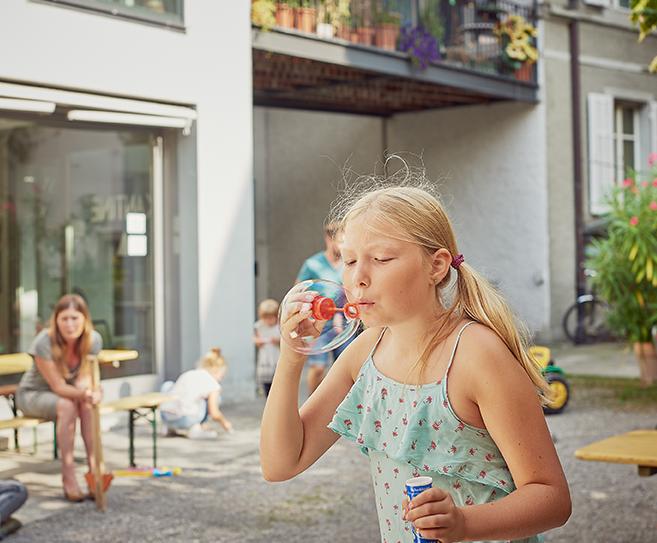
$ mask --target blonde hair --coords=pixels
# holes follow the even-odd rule
[[[459,252],[451,223],[437,196],[432,195],[426,188],[404,185],[372,187],[373,178],[369,177],[364,195],[351,190],[333,206],[332,215],[340,216],[343,225],[361,215],[368,213],[368,226],[372,231],[381,233],[381,228],[392,227],[397,234],[396,239],[419,245],[429,255],[444,247],[455,257]],[[438,301],[447,298],[451,280],[451,274],[456,273],[455,290],[451,303],[444,304],[446,310],[438,322],[438,328],[415,366],[419,365],[421,374],[425,370],[431,353],[452,331],[446,327],[456,318],[466,318],[485,325],[497,334],[525,370],[543,401],[550,397],[549,388],[536,361],[528,354],[529,334],[524,325],[517,320],[500,293],[470,265],[464,262],[436,285],[436,294]]]
[[[227,363],[221,353],[221,348],[215,347],[209,350],[199,361],[199,368],[208,370],[219,369],[227,367]]]
[[[264,299],[259,305],[258,310],[258,314],[259,318],[263,318],[267,316],[278,316],[279,304],[275,299]]]
[[[63,337],[58,327],[57,322],[58,315],[62,312],[68,309],[72,309],[82,314],[84,318],[84,328],[75,345],[75,351],[80,360],[80,374],[85,373],[89,371],[89,363],[88,356],[91,350],[92,342],[93,326],[87,304],[82,297],[76,294],[67,294],[60,298],[54,308],[48,331],[51,347],[51,351],[52,359],[60,373],[64,379],[69,379],[72,375],[63,354],[65,350],[66,341]]]

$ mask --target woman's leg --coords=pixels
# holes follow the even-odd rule
[[[58,443],[61,454],[63,484],[65,492],[69,494],[79,494],[80,490],[75,477],[73,450],[74,448],[75,428],[78,415],[78,407],[75,401],[65,398],[59,398],[57,401],[57,426],[56,430]]]
[[[93,472],[93,467],[95,463],[95,458],[93,442],[92,410],[91,406],[88,402],[80,401],[78,404],[78,410],[80,419],[81,433],[84,443],[86,451],[88,464],[90,472]]]

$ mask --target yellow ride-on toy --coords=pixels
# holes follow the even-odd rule
[[[533,346],[529,348],[529,353],[541,367],[544,376],[550,387],[552,394],[552,400],[543,407],[545,414],[556,414],[562,412],[568,404],[570,393],[569,385],[564,373],[563,369],[555,365],[548,347],[540,346]]]

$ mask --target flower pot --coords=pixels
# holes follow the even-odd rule
[[[353,42],[354,43],[359,43],[359,35],[357,31],[355,30],[350,30],[349,35],[349,41]]]
[[[375,38],[375,45],[380,48],[390,50],[395,50],[399,33],[399,25],[392,23],[382,23],[376,27]]]
[[[334,28],[332,24],[328,23],[317,23],[317,34],[320,38],[327,39],[332,39],[334,35]]]
[[[358,27],[357,30],[358,39],[358,43],[366,45],[372,45],[374,40],[375,30],[369,27]]]
[[[657,383],[657,353],[655,345],[651,342],[634,343],[634,353],[639,364],[641,384],[644,386],[649,386]]]
[[[283,3],[276,3],[276,26],[284,28],[294,28],[294,12],[292,8],[288,5]]]
[[[299,8],[295,8],[295,16],[296,27],[299,31],[307,33],[315,33],[316,13],[316,8],[301,7]]]
[[[515,70],[514,75],[516,80],[523,81],[528,81],[528,82],[532,81],[532,64],[525,62],[520,69]]]
[[[339,25],[336,32],[336,37],[345,40],[349,41],[351,37],[351,29],[346,25]]]

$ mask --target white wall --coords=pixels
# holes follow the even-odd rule
[[[534,331],[548,332],[549,294],[546,168],[543,106],[518,103],[500,103],[491,105],[464,107],[394,116],[388,123],[388,150],[422,153],[429,176],[440,180],[442,198],[455,227],[459,248],[468,262],[500,286],[512,306]]]
[[[179,183],[197,183],[198,265],[188,283],[199,285],[189,295],[195,297],[194,303],[183,305],[182,314],[192,308],[199,313],[188,317],[199,321],[200,331],[190,339],[196,344],[190,350],[187,336],[183,338],[183,353],[198,355],[215,344],[222,347],[231,367],[225,389],[228,400],[253,395],[251,333],[253,300],[253,264],[251,39],[248,2],[210,2],[203,0],[188,0],[185,4],[186,32],[180,32],[59,6],[22,0],[3,0],[0,6],[0,50],[7,52],[0,63],[0,80],[4,80],[191,105],[198,109],[199,119],[196,128],[196,177],[180,178]],[[185,257],[185,239],[181,243],[181,259]],[[193,365],[194,360],[184,360],[182,367]]]

